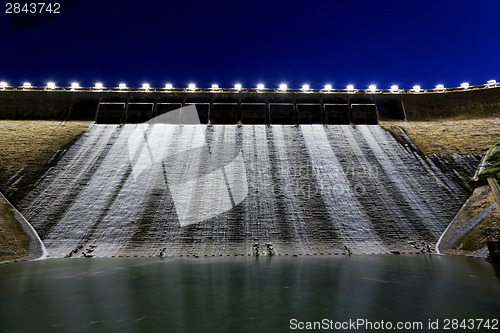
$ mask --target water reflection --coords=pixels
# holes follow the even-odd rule
[[[57,259],[0,266],[0,331],[47,331],[55,329],[61,331],[119,331],[123,332],[166,331],[194,332],[203,327],[206,332],[275,332],[288,331],[290,319],[295,318],[301,321],[319,321],[324,318],[340,321],[361,318],[372,320],[397,321],[406,320],[427,322],[437,318],[495,318],[500,312],[500,297],[499,269],[490,263],[470,258],[418,255],[414,256],[374,255],[370,256],[289,258],[281,257],[267,258],[183,259]]]

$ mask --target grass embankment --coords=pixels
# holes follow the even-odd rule
[[[28,248],[30,239],[24,232],[19,222],[15,219],[14,210],[6,201],[5,202],[0,194],[0,261],[17,259],[28,256]]]
[[[500,181],[500,140],[492,146],[487,148],[492,150],[490,152],[496,151],[487,158],[485,162],[485,170],[480,173],[479,176],[481,178],[486,178],[490,177]]]
[[[0,189],[14,205],[30,190],[33,185],[53,163],[48,162],[57,152],[68,148],[89,126],[89,122],[30,121],[0,121]]]
[[[89,122],[30,121],[0,121],[0,189],[14,205],[31,189],[33,185],[47,170],[56,161],[51,159],[57,152],[61,152],[68,148],[89,126]],[[15,218],[12,209],[9,205],[0,203],[0,260],[10,260],[27,256],[28,252],[29,237],[25,234],[19,223]]]
[[[473,119],[451,119],[435,121],[384,121],[380,123],[384,128],[389,129],[397,127],[403,128],[420,150],[425,154],[452,154],[452,153],[481,155],[484,148],[494,142],[498,141],[500,130],[500,118],[496,118]]]

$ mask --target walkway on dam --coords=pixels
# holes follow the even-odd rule
[[[79,139],[54,168],[49,171],[20,205],[22,213],[38,232],[48,250],[49,257],[116,256],[218,256],[254,254],[257,243],[261,255],[268,254],[268,243],[277,255],[324,255],[347,252],[360,253],[416,252],[431,249],[469,194],[450,179],[428,159],[399,144],[391,135],[378,125],[341,125],[325,127],[321,125],[285,126],[246,125],[241,127],[230,125],[209,126],[201,125],[130,125],[94,125]]]

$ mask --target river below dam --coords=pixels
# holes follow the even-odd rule
[[[329,320],[340,325],[351,320],[363,320],[375,324],[382,321],[395,325],[400,322],[411,326],[422,322],[422,330],[417,325],[407,331],[418,332],[437,331],[428,329],[429,321],[439,325],[439,331],[443,331],[448,320],[489,320],[490,328],[470,331],[488,331],[499,319],[500,307],[500,267],[476,258],[422,255],[362,255],[319,257],[237,257],[187,259],[183,258],[123,258],[55,259],[0,265],[0,332],[159,332],[286,332],[302,323]],[[366,331],[368,327],[360,326],[358,331]]]

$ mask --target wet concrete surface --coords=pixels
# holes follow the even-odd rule
[[[19,205],[22,213],[39,233],[51,257],[174,256],[216,256],[255,255],[255,244],[259,244],[259,255],[269,255],[267,244],[271,244],[276,255],[330,255],[346,253],[408,253],[432,251],[439,237],[470,193],[452,177],[453,171],[440,169],[431,159],[423,158],[410,147],[402,145],[378,125],[339,126],[306,125],[296,126],[234,125],[208,127],[203,125],[167,126],[161,131],[168,131],[171,139],[161,143],[168,152],[188,151],[190,143],[204,139],[212,157],[208,163],[202,163],[199,159],[173,160],[166,154],[168,168],[177,168],[202,176],[194,187],[203,190],[181,202],[196,208],[195,213],[204,214],[202,207],[213,213],[213,206],[222,207],[221,198],[238,186],[239,172],[236,168],[223,167],[228,186],[209,186],[212,164],[224,153],[229,141],[241,152],[248,191],[246,198],[228,210],[221,209],[219,214],[193,224],[182,226],[178,217],[179,201],[175,201],[168,178],[172,173],[152,172],[146,186],[134,177],[133,166],[127,145],[131,134],[138,125],[94,125],[68,151]]]

